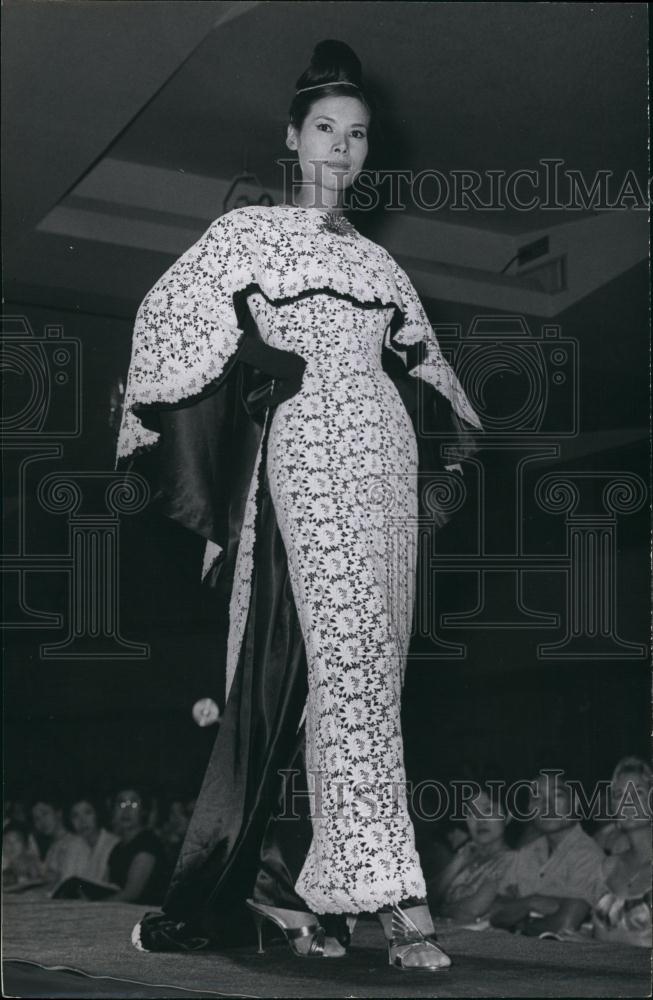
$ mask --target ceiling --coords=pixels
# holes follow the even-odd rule
[[[647,8],[637,3],[565,4],[499,3],[295,2],[164,2],[106,4],[65,2],[8,3],[3,9],[4,143],[4,298],[45,301],[59,297],[82,309],[129,311],[175,254],[182,251],[222,209],[217,193],[246,163],[267,187],[279,192],[287,107],[295,82],[317,41],[328,36],[344,39],[358,52],[381,111],[384,141],[376,153],[378,164],[388,169],[506,171],[537,168],[542,159],[558,157],[591,181],[597,170],[610,170],[618,180],[633,169],[644,185],[647,173]],[[433,233],[440,226],[440,242],[459,242],[457,253],[472,256],[486,238],[492,249],[482,267],[498,275],[513,249],[536,232],[586,222],[586,241],[597,242],[594,212],[508,209],[427,212],[407,199],[405,217]],[[169,205],[136,204],[120,181],[128,164],[140,173],[140,189],[150,190],[154,170],[170,195]],[[178,235],[171,245],[143,238],[137,229],[155,210]],[[124,237],[105,241],[97,208],[122,219]],[[622,254],[621,270],[645,250],[641,213],[627,239],[639,249]],[[70,228],[74,204],[85,216],[86,228]]]

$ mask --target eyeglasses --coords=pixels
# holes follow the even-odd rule
[[[125,799],[117,802],[117,806],[121,809],[136,809],[140,808],[141,804],[139,801],[135,800]]]

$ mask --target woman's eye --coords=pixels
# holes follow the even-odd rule
[[[358,138],[362,139],[366,138],[366,134],[364,131],[360,130],[353,130],[355,131],[351,134],[356,138]]]
[[[320,129],[329,129],[332,127],[327,123],[318,123],[317,128]]]

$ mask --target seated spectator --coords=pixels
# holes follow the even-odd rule
[[[621,759],[616,766],[611,779],[609,797],[611,802],[616,801],[613,792],[619,785],[623,790],[621,796],[615,796],[618,802],[627,790],[628,781],[635,775],[643,777],[646,781],[650,781],[651,769],[645,762],[636,757],[629,756]],[[614,819],[601,825],[594,835],[595,842],[601,847],[605,854],[609,855],[628,849],[628,838],[617,821]]]
[[[539,838],[541,833],[533,821],[529,820],[516,825],[514,832],[516,839],[512,845],[517,849],[527,846]]]
[[[29,832],[26,826],[13,822],[8,822],[3,829],[2,874],[2,882],[3,888],[13,891],[27,886],[42,883],[44,876],[43,867],[36,851],[30,844]]]
[[[490,918],[493,925],[531,935],[577,930],[601,895],[603,888],[602,868],[603,852],[583,830],[574,814],[571,790],[559,775],[542,774],[533,784],[529,802],[534,814],[533,822],[541,834],[536,840],[514,852],[510,868],[504,877],[499,894],[492,906]]]
[[[4,814],[3,823],[3,830],[8,827],[15,827],[26,832],[28,849],[38,860],[43,860],[45,855],[45,851],[41,854],[38,844],[33,832],[30,829],[30,824],[28,818],[28,811],[27,807],[23,801],[19,799],[5,799],[3,803]],[[51,846],[49,840],[47,846]]]
[[[469,841],[469,831],[465,822],[458,821],[452,821],[447,825],[444,836],[446,844],[451,851],[455,852],[463,845]]]
[[[71,876],[80,875],[87,865],[90,855],[90,848],[83,839],[67,830],[64,824],[61,803],[49,794],[37,798],[33,803],[31,811],[35,832],[49,839],[49,844],[43,861],[46,881],[53,884]]]
[[[87,844],[90,851],[88,859],[84,869],[78,873],[81,877],[90,881],[107,883],[109,879],[108,864],[109,856],[113,848],[119,841],[119,837],[115,834],[108,831],[100,821],[100,811],[99,807],[90,796],[75,799],[70,809],[69,816],[70,823],[74,830]]]
[[[495,788],[488,786],[479,786],[478,794],[470,801],[465,804],[465,820],[470,838],[462,843],[453,858],[434,884],[426,883],[430,902],[435,896],[435,909],[439,915],[463,922],[476,920],[487,914],[510,867],[512,853],[506,841],[506,828],[510,818]]]
[[[154,905],[162,901],[168,874],[162,842],[154,832],[147,828],[148,817],[147,802],[144,794],[133,788],[127,788],[120,791],[115,798],[113,827],[120,840],[109,854],[108,867],[109,881],[121,887],[119,891],[110,897],[114,901],[126,901]]]
[[[16,823],[20,826],[24,827],[28,827],[28,819],[26,809],[23,802],[18,799],[10,799],[8,798],[3,801],[3,829],[11,823]]]
[[[651,948],[652,943],[651,899],[651,817],[650,812],[651,770],[646,763],[631,756],[620,761],[614,772],[610,788],[610,799],[612,810],[616,815],[616,829],[619,836],[614,838],[612,852],[603,862],[604,892],[593,909],[592,918],[594,937],[604,941],[613,941]]]
[[[183,800],[179,798],[174,798],[169,802],[166,819],[157,832],[164,846],[167,858],[171,866],[176,862],[189,822],[189,818]]]

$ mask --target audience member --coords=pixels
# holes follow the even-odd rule
[[[506,841],[506,828],[510,818],[495,786],[478,786],[479,791],[465,806],[465,820],[470,838],[463,842],[448,865],[438,878],[427,884],[429,901],[440,916],[466,922],[479,919],[488,913],[502,882],[510,867],[512,853]]]
[[[617,835],[611,841],[612,852],[604,859],[602,871],[606,889],[593,909],[592,918],[594,936],[601,940],[615,941],[651,948],[652,943],[651,901],[651,824],[650,801],[652,777],[650,766],[637,758],[629,757],[620,761],[615,769],[610,786],[610,802],[616,818],[615,824]]]
[[[536,840],[513,853],[511,865],[503,880],[499,894],[491,908],[491,921],[493,925],[533,935],[577,930],[601,895],[603,886],[601,870],[604,854],[592,839],[585,833],[573,811],[573,797],[569,787],[558,774],[544,774],[534,781],[529,803],[534,812],[534,824],[541,834]]]
[[[650,781],[651,769],[644,761],[637,757],[629,756],[621,759],[616,766],[612,775],[610,783],[609,798],[610,803],[615,800],[614,791],[620,785],[623,789],[622,795],[617,798],[623,798],[623,793],[627,791],[627,785],[634,775]],[[594,840],[608,856],[628,848],[628,839],[615,817],[599,826],[594,835]]]
[[[47,839],[49,843],[43,863],[46,881],[52,884],[71,876],[80,875],[87,866],[91,851],[88,844],[79,836],[68,831],[64,824],[61,804],[54,796],[47,794],[36,798],[32,805],[31,813],[35,832]]]
[[[84,869],[77,874],[90,881],[99,882],[107,882],[109,877],[108,866],[109,855],[120,838],[115,834],[108,831],[100,820],[100,809],[91,796],[76,798],[70,809],[69,817],[71,825],[75,831],[86,843],[91,851]]]
[[[172,866],[176,861],[189,823],[189,819],[184,802],[181,798],[174,798],[169,801],[166,819],[157,832],[164,846],[168,861]]]
[[[2,882],[3,888],[13,891],[43,881],[44,875],[43,867],[37,853],[31,844],[27,827],[15,822],[9,821],[3,829],[2,872]]]
[[[155,905],[161,902],[168,874],[162,842],[148,826],[148,804],[144,794],[133,788],[125,788],[116,795],[114,806],[114,830],[120,839],[111,852],[108,862],[109,881],[120,886],[120,891],[113,895],[111,899]]]

